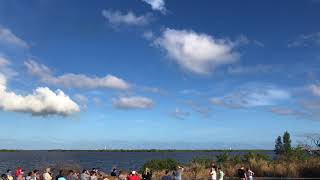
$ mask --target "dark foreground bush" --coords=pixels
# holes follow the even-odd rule
[[[178,165],[178,161],[174,160],[176,159],[171,159],[170,158],[166,159],[156,159],[147,161],[143,166],[140,171],[142,172],[146,168],[148,168],[152,170],[153,171],[171,170],[174,170],[177,165]]]

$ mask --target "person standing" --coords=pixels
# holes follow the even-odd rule
[[[161,180],[173,180],[172,176],[169,175],[169,171],[167,170],[166,169],[165,174],[166,175],[162,176]]]
[[[63,175],[63,170],[60,170],[58,175],[56,176],[55,180],[66,180],[66,179]]]
[[[211,177],[211,180],[217,180],[217,170],[216,166],[213,166],[211,169],[210,173]]]
[[[95,170],[92,170],[90,173],[90,180],[98,180],[97,173]]]
[[[32,180],[33,176],[33,172],[29,172],[26,177],[26,180]]]
[[[88,172],[88,170],[84,169],[81,174],[80,176],[80,180],[90,180],[90,176]]]
[[[15,174],[16,175],[16,179],[19,180],[24,180],[24,171],[19,167],[18,167]]]
[[[121,180],[126,180],[127,179],[123,172],[120,170],[119,173],[118,179]]]
[[[148,168],[147,167],[142,175],[142,179],[145,180],[151,180],[152,178],[152,173],[150,169]]]
[[[221,168],[219,166],[218,171],[219,180],[223,180],[224,179],[224,175],[225,175]]]
[[[244,167],[240,167],[242,168],[238,169],[238,176],[240,180],[247,180],[246,173]]]
[[[126,178],[129,180],[140,180],[140,178],[137,173],[136,171],[132,171],[131,174]]]
[[[249,168],[246,169],[246,174],[248,178],[248,180],[253,180],[254,172]]]
[[[13,180],[12,172],[9,168],[6,173],[7,179],[9,180]]]
[[[115,168],[113,168],[110,174],[110,175],[114,177],[117,176],[117,169]]]
[[[46,168],[45,171],[45,173],[43,173],[43,180],[52,180],[51,171],[51,169],[50,168]]]

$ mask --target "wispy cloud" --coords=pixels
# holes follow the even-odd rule
[[[81,94],[75,94],[74,97],[75,101],[80,105],[81,105],[82,108],[87,108],[88,100],[89,99],[85,96]]]
[[[288,44],[288,47],[298,47],[302,46],[306,47],[304,46],[316,45],[320,45],[320,32],[314,32],[316,33],[304,34],[300,35],[299,37],[292,41]]]
[[[154,39],[155,36],[153,32],[151,31],[146,31],[143,33],[143,37],[148,40],[150,40]]]
[[[0,53],[0,73],[5,74],[7,78],[10,78],[14,76],[18,75],[18,72],[17,72],[10,67],[11,66],[11,62],[4,56],[3,57]]]
[[[239,90],[227,95],[223,97],[214,97],[210,99],[210,102],[215,105],[223,106],[231,108],[246,108],[264,106],[268,106],[275,105],[280,101],[286,100],[290,98],[291,94],[287,91],[278,88],[272,87],[257,87],[259,88],[241,89]]]
[[[59,90],[53,91],[46,87],[40,87],[33,91],[33,93],[25,96],[16,94],[15,92],[9,91],[7,89],[7,81],[6,77],[2,74],[0,74],[0,108],[6,111],[22,112],[26,113],[30,113],[34,115],[39,115],[43,116],[50,115],[61,115],[66,116],[80,111],[80,110],[77,104],[68,97],[70,96],[65,95],[63,91]]]
[[[235,44],[227,39],[218,39],[206,34],[197,33],[193,31],[183,30],[178,30],[166,28],[163,32],[162,36],[155,40],[155,44],[165,50],[168,56],[184,69],[193,73],[200,74],[207,74],[214,70],[214,68],[223,64],[229,64],[235,62],[239,57],[239,53],[234,51]]]
[[[165,0],[141,0],[144,2],[150,5],[153,10],[156,10],[162,12],[164,14],[166,13]]]
[[[308,90],[314,95],[316,96],[320,96],[320,85],[314,84],[312,84],[308,86]]]
[[[148,109],[153,107],[154,105],[154,103],[152,99],[146,97],[138,96],[132,96],[130,97],[121,97],[114,99],[113,100],[113,106],[120,109]]]
[[[20,38],[11,31],[11,30],[0,25],[0,43],[2,43],[10,45],[21,48],[27,48],[30,46],[24,40]]]
[[[103,17],[112,25],[115,26],[122,25],[126,25],[143,26],[149,24],[151,20],[151,16],[150,14],[144,15],[139,16],[130,11],[126,13],[123,13],[119,11],[107,10],[103,10],[102,13]]]
[[[272,107],[270,110],[272,113],[283,116],[291,116],[300,117],[306,115],[305,112],[299,111],[294,109],[283,107]]]
[[[190,114],[189,112],[181,110],[180,108],[176,108],[175,110],[170,113],[171,116],[177,119],[183,119],[187,118]]]
[[[228,67],[227,72],[230,74],[238,75],[239,74],[250,74],[263,73],[267,73],[272,72],[278,69],[278,68],[272,65],[268,65],[258,64],[259,65],[249,66],[243,66],[239,65],[233,66]]]
[[[194,112],[199,113],[202,117],[207,118],[211,115],[210,114],[211,110],[210,107],[208,107],[202,104],[198,103],[194,102],[196,101],[191,100],[188,100],[184,101],[185,104],[189,106],[190,106],[190,107]],[[192,92],[191,92],[192,94],[194,93]]]
[[[112,75],[107,75],[104,77],[90,77],[86,75],[82,74],[79,74],[67,73],[60,76],[53,76],[50,69],[46,66],[42,64],[38,64],[38,63],[32,60],[30,60],[25,62],[25,65],[30,73],[35,76],[39,78],[43,82],[48,84],[52,84],[58,86],[77,88],[93,89],[98,88],[107,88],[124,90],[129,89],[130,85],[125,81],[122,79]]]

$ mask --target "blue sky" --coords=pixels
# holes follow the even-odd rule
[[[121,0],[86,1],[82,0],[51,0],[10,1],[0,0],[0,113],[2,128],[0,132],[1,142],[0,148],[29,149],[84,149],[113,148],[175,148],[179,149],[230,148],[263,148],[272,149],[275,137],[287,130],[291,133],[295,144],[302,140],[305,133],[317,133],[320,129],[320,84],[319,79],[320,51],[320,2],[315,0],[259,1],[232,1]]]

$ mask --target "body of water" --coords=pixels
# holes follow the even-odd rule
[[[42,169],[48,166],[52,166],[63,163],[74,163],[78,164],[82,168],[97,168],[106,172],[110,171],[112,167],[117,167],[118,169],[131,170],[137,170],[148,160],[154,159],[173,158],[177,160],[181,163],[188,163],[194,158],[198,157],[203,158],[215,158],[216,155],[223,153],[224,152],[198,152],[200,151],[192,152],[116,152],[74,151],[18,151],[14,152],[0,152],[0,173],[4,173],[8,169],[14,169],[17,167],[21,167],[27,171],[37,168],[38,169]],[[230,152],[230,154],[246,154],[246,151],[242,151],[240,152]],[[262,153],[267,154],[273,156],[273,151],[263,151]]]

